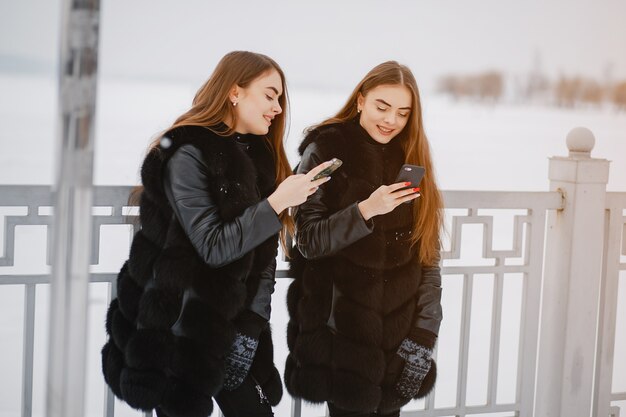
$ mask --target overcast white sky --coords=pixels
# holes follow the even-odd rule
[[[100,75],[179,79],[196,85],[206,78],[219,58],[229,50],[244,49],[265,53],[276,59],[286,72],[291,87],[340,88],[352,87],[373,65],[388,59],[395,59],[410,66],[421,84],[431,86],[438,77],[447,73],[469,73],[492,69],[512,74],[531,70],[535,56],[540,56],[542,69],[549,75],[585,75],[603,79],[608,72],[613,79],[626,79],[626,0],[620,0],[362,0],[270,1],[150,0],[101,0]],[[0,71],[45,67],[54,68],[57,61],[60,0],[0,0]]]

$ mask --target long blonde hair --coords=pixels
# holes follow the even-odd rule
[[[439,235],[443,220],[443,199],[436,183],[430,148],[423,126],[421,101],[416,81],[409,68],[394,61],[387,61],[375,67],[358,83],[345,104],[336,115],[309,129],[330,124],[347,122],[357,117],[357,101],[359,94],[365,96],[374,88],[381,85],[402,85],[408,88],[412,97],[412,107],[407,124],[395,140],[400,140],[404,151],[406,163],[423,166],[426,172],[420,186],[421,197],[416,200],[413,206],[414,223],[411,241],[412,245],[419,244],[419,261],[423,264],[429,266],[436,264],[439,259],[440,236]]]
[[[220,61],[209,78],[200,88],[193,99],[192,106],[189,110],[177,118],[171,126],[159,134],[149,147],[148,151],[157,146],[165,132],[180,126],[203,126],[212,129],[217,135],[226,136],[233,134],[237,121],[237,116],[229,98],[230,91],[235,85],[245,88],[257,78],[273,70],[277,71],[281,78],[283,93],[278,99],[283,111],[275,117],[265,138],[271,147],[274,155],[276,178],[276,185],[280,184],[285,178],[292,174],[291,168],[284,149],[283,140],[285,135],[288,116],[288,96],[284,73],[278,64],[272,59],[265,55],[246,51],[234,51],[225,55]],[[281,245],[286,248],[287,235],[293,235],[294,229],[293,220],[285,210],[280,216],[283,227],[280,233]],[[223,130],[218,130],[215,126],[223,126]],[[227,119],[230,123],[230,128],[225,123]],[[142,188],[136,190],[141,192]]]

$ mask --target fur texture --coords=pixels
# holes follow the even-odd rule
[[[136,409],[149,410],[158,407],[171,417],[205,417],[213,411],[211,397],[221,389],[224,377],[224,358],[236,332],[232,321],[246,305],[258,286],[258,272],[272,263],[276,255],[277,235],[243,257],[221,268],[212,268],[204,264],[173,214],[163,188],[163,175],[165,164],[181,145],[191,144],[200,150],[211,179],[207,190],[218,207],[221,218],[226,222],[239,215],[248,207],[268,196],[275,188],[274,162],[272,152],[262,138],[253,141],[249,155],[230,138],[221,137],[202,127],[184,126],[171,131],[166,134],[171,140],[167,147],[155,147],[148,153],[140,170],[144,188],[140,202],[141,230],[134,236],[128,260],[118,274],[118,297],[112,301],[107,314],[106,329],[110,339],[102,350],[102,367],[105,380],[115,394]],[[268,330],[263,335],[252,367],[272,403],[277,404],[282,394],[282,386],[273,362],[272,342]],[[228,189],[227,195],[219,189]]]
[[[117,397],[121,397],[120,378],[121,370],[125,367],[123,354],[115,345],[112,341],[108,341],[103,347],[101,352],[103,373],[105,381],[112,391]]]
[[[296,250],[291,260],[290,273],[295,279],[288,290],[287,301],[290,318],[287,333],[287,341],[290,352],[285,369],[285,383],[290,395],[315,403],[328,401],[343,409],[361,412],[398,410],[406,401],[398,397],[393,388],[399,375],[398,370],[388,368],[388,361],[404,338],[408,336],[415,323],[418,292],[422,277],[415,247],[411,248],[409,243],[413,218],[410,204],[398,206],[391,214],[375,217],[373,233],[331,256],[308,261]],[[299,148],[301,155],[309,144],[315,143],[322,161],[336,156],[345,163],[324,186],[323,201],[329,215],[366,198],[382,184],[391,184],[404,161],[401,144],[393,142],[383,147],[372,141],[356,121],[320,127],[310,133]],[[433,366],[418,396],[425,396],[434,384],[437,369]]]
[[[128,271],[128,262],[126,262],[118,275],[117,283],[119,309],[128,321],[133,322],[137,319],[139,308],[139,300],[143,290],[131,277]]]

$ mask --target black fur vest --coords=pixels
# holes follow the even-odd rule
[[[343,166],[332,175],[332,180],[324,185],[324,204],[328,209],[329,215],[341,210],[357,201],[364,200],[381,185],[388,185],[393,183],[404,161],[404,154],[400,137],[395,138],[392,142],[383,145],[373,140],[355,119],[349,122],[319,128],[311,132],[302,142],[298,150],[301,155],[310,143],[315,142],[321,154],[328,158],[337,157],[343,161]],[[415,256],[409,245],[412,223],[412,204],[403,204],[392,212],[375,218],[376,226],[373,233],[349,246],[341,252],[341,256],[358,265],[379,269],[393,268],[406,263]]]
[[[107,314],[106,329],[110,339],[102,350],[103,372],[107,383],[115,394],[134,408],[150,410],[158,406],[171,417],[204,417],[212,413],[212,397],[221,389],[224,376],[224,358],[234,339],[235,331],[233,320],[257,291],[259,280],[256,271],[263,271],[274,259],[278,236],[268,240],[240,259],[220,268],[211,268],[204,263],[193,247],[176,218],[167,200],[163,186],[163,175],[165,164],[178,148],[185,144],[193,144],[201,151],[211,178],[208,191],[218,206],[223,221],[229,221],[271,193],[275,187],[275,173],[273,155],[269,146],[263,138],[254,139],[249,155],[230,138],[222,137],[203,127],[185,126],[168,131],[160,145],[149,152],[142,165],[141,176],[144,187],[140,203],[141,230],[134,236],[128,260],[121,269],[117,281],[117,298],[112,301]],[[279,375],[273,364],[273,349],[269,326],[261,333],[259,346],[251,371],[262,385],[271,404],[276,405],[282,396],[282,386]],[[183,295],[194,293],[193,302],[182,303]],[[175,333],[171,329],[176,322]]]
[[[371,234],[333,255],[313,260],[305,260],[297,250],[291,262],[291,274],[295,279],[288,291],[287,301],[290,317],[287,340],[290,352],[285,367],[285,383],[290,394],[314,403],[328,401],[345,410],[372,412],[392,401],[394,380],[387,372],[387,362],[414,326],[418,291],[422,276],[416,246],[411,247],[409,241],[413,220],[411,203],[401,205],[389,214],[374,217],[374,229]],[[400,136],[385,146],[375,142],[355,120],[314,129],[305,139],[300,147],[300,154],[310,143],[315,143],[322,161],[338,156],[345,164],[332,175],[332,179],[324,185],[323,201],[329,215],[366,198],[381,185],[391,185],[405,160]]]

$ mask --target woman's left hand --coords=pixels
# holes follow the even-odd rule
[[[401,375],[396,385],[396,389],[401,396],[405,398],[412,398],[416,397],[424,380],[432,365],[432,360],[431,358],[433,350],[418,343],[408,338],[404,339],[396,353],[406,361]]]

